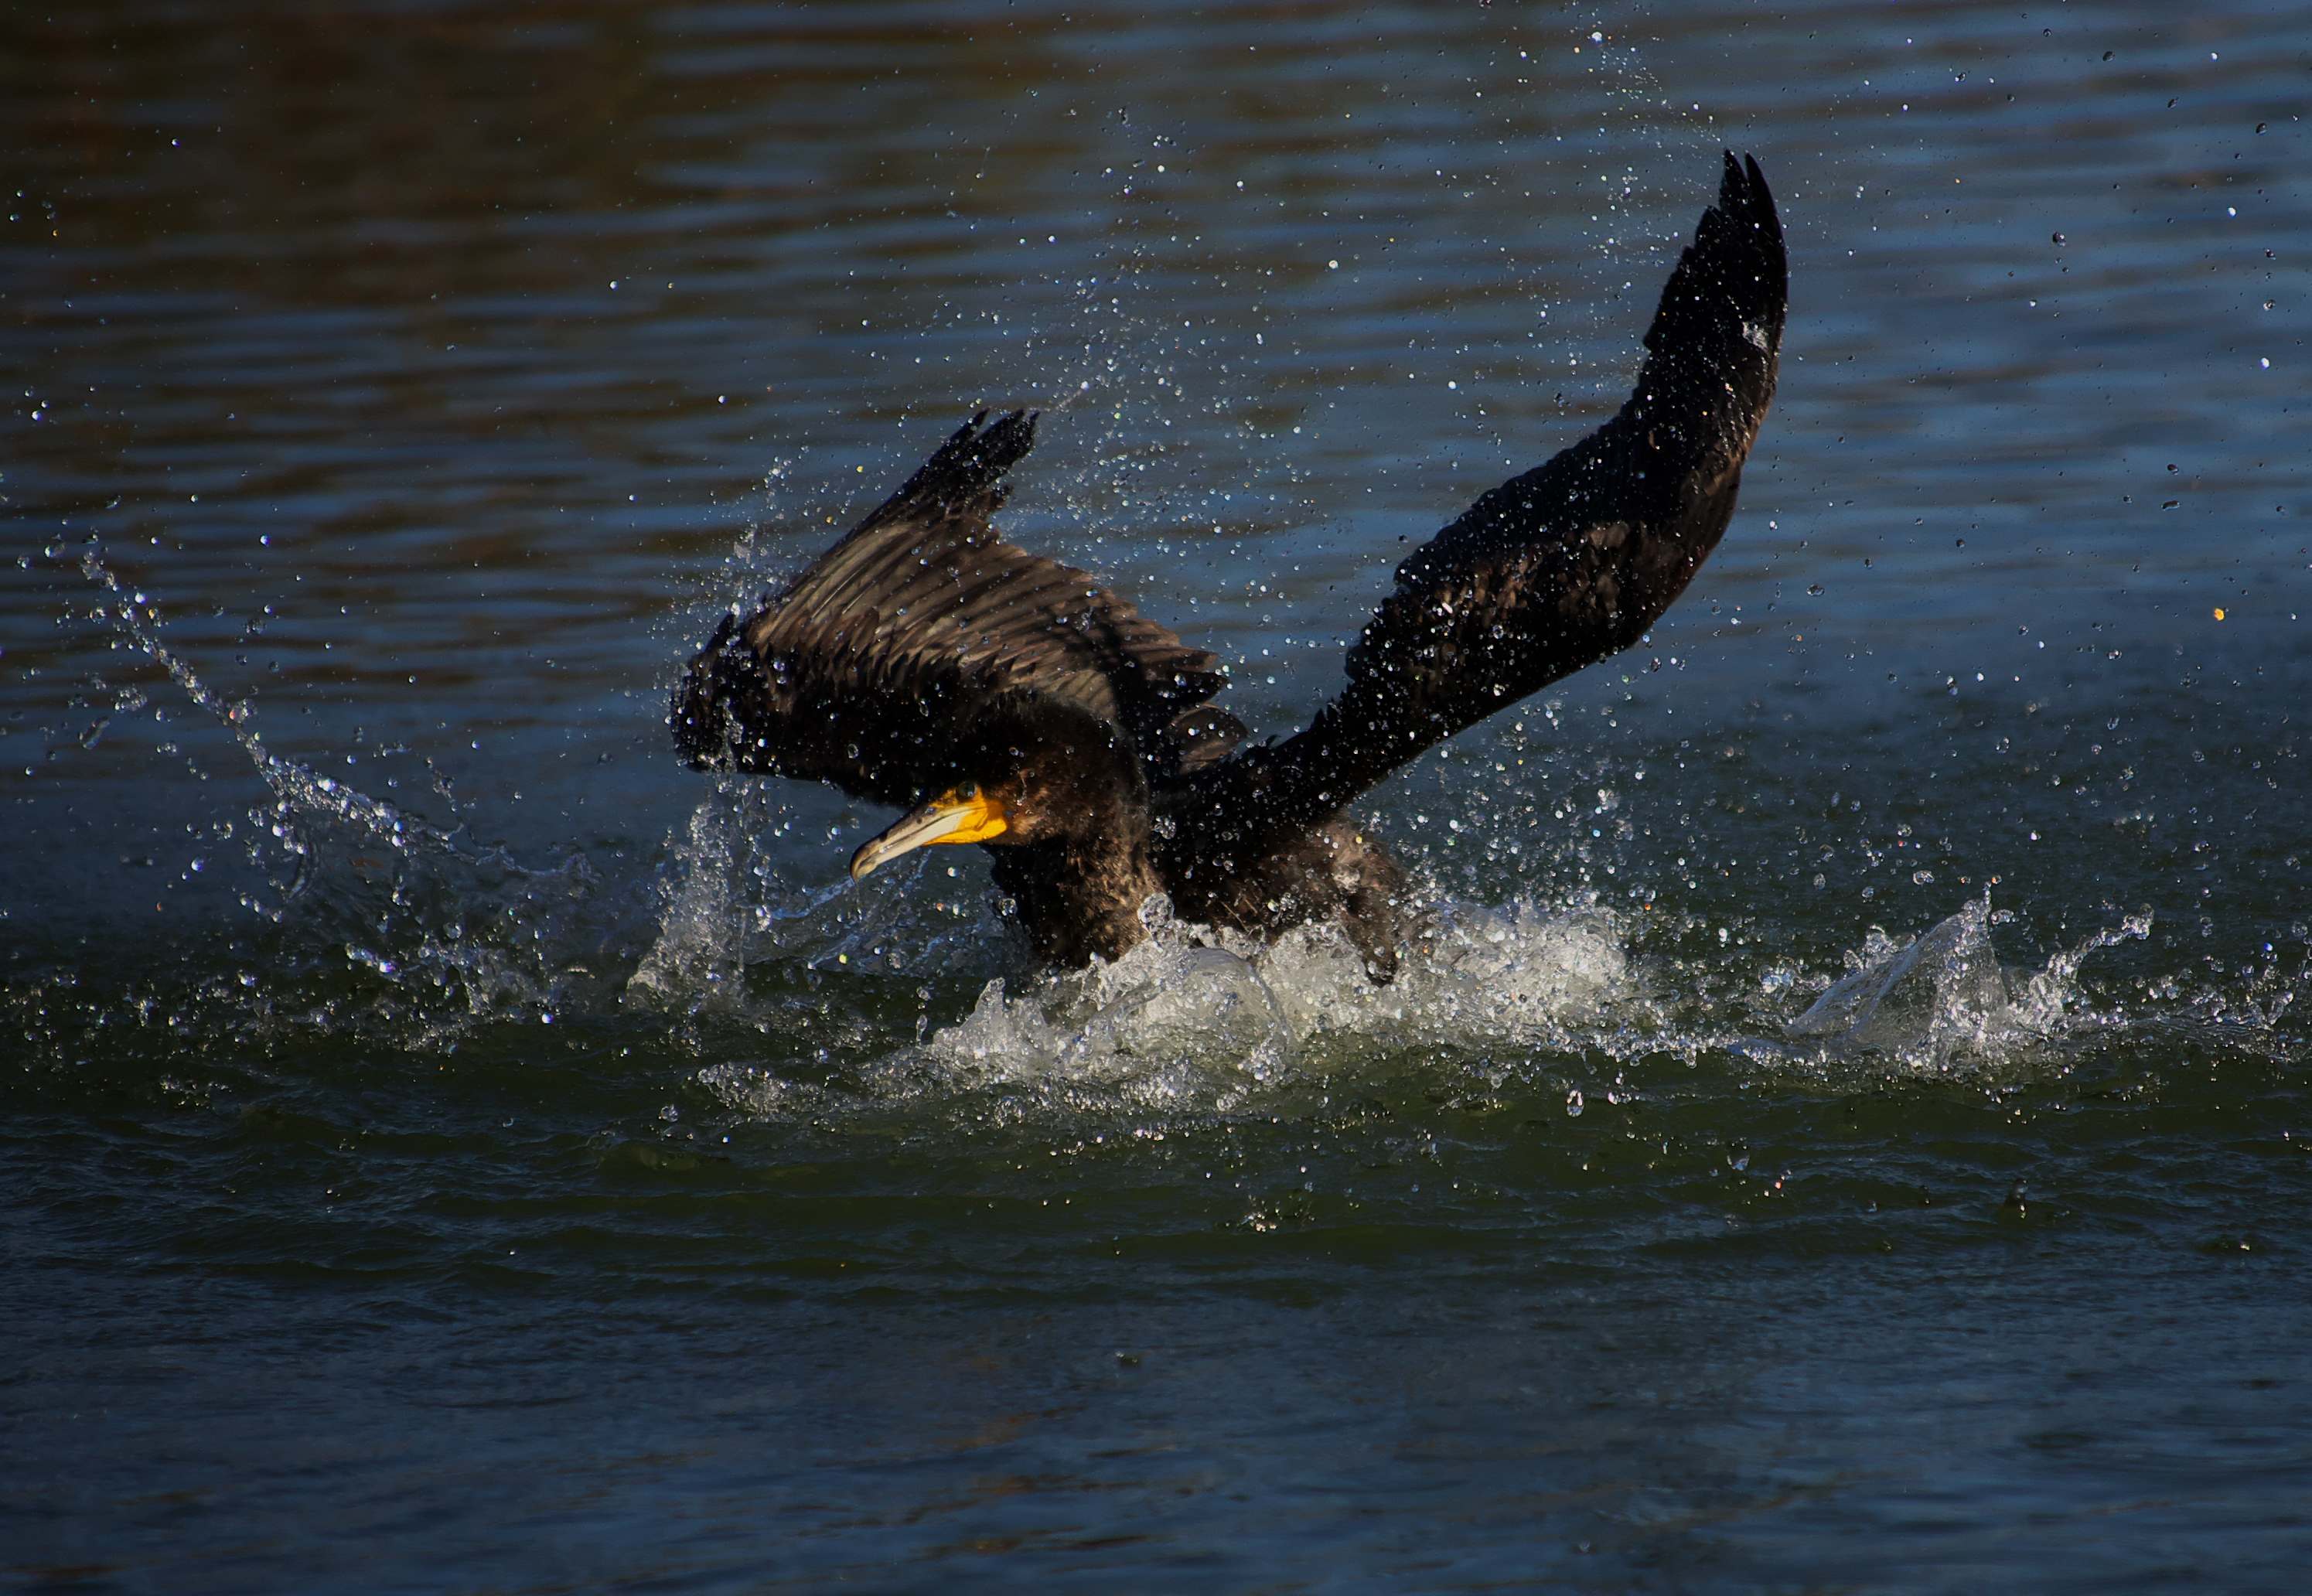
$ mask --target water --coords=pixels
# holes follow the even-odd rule
[[[651,13],[577,4],[511,16],[448,8],[88,7],[5,28],[0,699],[6,1131],[0,1134],[0,1569],[18,1590],[1274,1586],[2289,1588],[2312,1544],[2307,1301],[2308,651],[2305,37],[2287,8],[1361,9],[706,5]],[[1047,409],[1006,523],[1236,662],[1227,703],[1265,732],[1300,724],[1403,548],[1617,404],[1641,324],[1730,145],[1758,153],[1791,229],[1794,293],[1782,387],[1725,545],[1648,644],[1458,739],[1366,806],[1436,906],[1435,934],[1382,991],[1325,934],[1250,951],[1168,927],[1114,969],[1055,978],[1026,961],[966,850],[849,884],[848,853],[890,817],[825,791],[696,776],[669,754],[663,694],[716,612],[794,570],[979,403]]]

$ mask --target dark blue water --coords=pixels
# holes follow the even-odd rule
[[[2312,1548],[2312,1268],[2308,540],[2307,29],[2287,6],[1591,9],[844,5],[275,7],[105,5],[2,20],[0,741],[0,1578],[23,1591],[1082,1588],[2293,1589]],[[666,747],[664,693],[718,612],[795,570],[980,404],[1047,412],[1004,523],[1234,662],[1229,705],[1265,733],[1300,724],[1405,548],[1619,404],[1646,315],[1730,146],[1757,153],[1790,228],[1794,288],[1781,389],[1724,546],[1648,643],[1472,731],[1373,796],[1365,818],[1419,868],[1440,934],[1384,992],[1328,937],[1224,952],[1172,933],[1086,978],[1036,972],[973,856],[846,880],[849,852],[891,817],[826,791],[688,773]]]

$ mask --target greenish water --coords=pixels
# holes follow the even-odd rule
[[[355,21],[227,5],[95,9],[0,23],[8,408],[0,417],[0,1581],[22,1591],[1138,1588],[2293,1589],[2312,1543],[2308,985],[2306,302],[2302,30],[2282,8],[1606,13],[1493,6],[1137,12],[1098,7],[368,8]],[[794,570],[979,403],[1046,408],[1005,524],[1235,662],[1227,703],[1266,734],[1300,724],[1403,548],[1617,404],[1644,317],[1730,145],[1758,153],[1791,228],[1794,293],[1782,387],[1725,545],[1648,643],[1467,735],[1375,795],[1367,817],[1423,877],[1437,933],[1381,991],[1327,937],[1228,951],[1169,929],[1113,970],[1055,980],[1028,962],[975,856],[845,879],[849,851],[890,817],[825,791],[695,776],[666,747],[664,692],[717,613]]]

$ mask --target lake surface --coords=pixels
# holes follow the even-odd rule
[[[2312,1546],[2312,745],[2310,31],[2294,6],[2005,5],[87,5],[2,21],[0,810],[0,1583],[21,1591],[995,1589],[2295,1589]],[[1039,976],[967,849],[848,883],[848,853],[892,817],[822,789],[696,775],[670,756],[665,694],[717,615],[793,573],[982,404],[1046,411],[1003,523],[1232,662],[1227,704],[1265,734],[1300,726],[1406,548],[1619,404],[1652,303],[1730,147],[1756,153],[1782,206],[1794,279],[1781,389],[1722,548],[1646,644],[1511,710],[1403,773],[1361,811],[1418,869],[1439,929],[1386,990],[1322,936],[1239,959],[1172,931],[1091,978]]]

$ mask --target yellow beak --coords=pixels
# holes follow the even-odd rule
[[[850,873],[855,881],[892,859],[917,848],[934,844],[961,844],[981,842],[1003,834],[1009,829],[1008,817],[1002,802],[968,783],[933,799],[859,848],[851,860]]]

